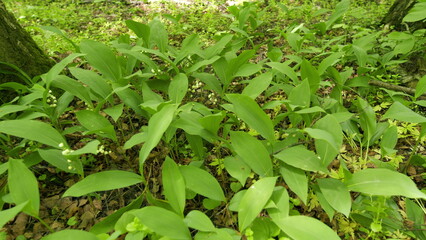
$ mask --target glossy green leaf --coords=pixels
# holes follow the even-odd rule
[[[418,2],[412,7],[408,13],[403,19],[404,22],[415,22],[420,21],[426,18],[425,11],[426,13],[426,2]]]
[[[343,53],[341,52],[336,52],[323,59],[322,61],[319,65],[318,67],[318,71],[321,76],[325,71],[326,71],[328,67],[332,66],[338,62],[343,55]]]
[[[53,147],[58,148],[59,144],[67,145],[65,140],[61,134],[50,125],[46,123],[34,120],[6,120],[0,122],[0,132],[22,138],[30,140],[39,142]]]
[[[371,195],[396,196],[403,196],[411,198],[421,198],[426,199],[426,194],[422,192],[418,189],[416,185],[410,178],[403,174],[387,169],[365,169],[358,172],[354,173],[351,177],[347,179],[346,184],[347,188],[351,191],[359,192]]]
[[[63,230],[49,235],[42,238],[42,240],[59,240],[57,239],[66,240],[74,240],[78,239],[85,240],[99,240],[95,234],[88,232],[79,230],[69,229],[67,230]]]
[[[426,122],[426,117],[423,116],[413,111],[399,102],[394,102],[384,115],[383,114],[382,119],[390,118],[395,120],[408,122],[415,123],[422,123]]]
[[[116,105],[109,108],[104,109],[103,112],[104,112],[110,116],[116,123],[118,119],[119,119],[123,112],[123,110],[124,104],[122,103],[117,105]]]
[[[115,55],[111,49],[102,43],[91,40],[82,40],[80,44],[80,48],[81,52],[86,54],[85,57],[91,65],[102,73],[106,77],[115,82],[118,82],[121,77],[121,70],[120,65]]]
[[[250,63],[242,65],[234,75],[234,77],[247,77],[252,75],[258,72],[262,69],[262,65],[258,64],[255,64]]]
[[[225,116],[226,115],[222,112],[218,112],[220,113],[212,114],[208,115],[203,117],[199,119],[199,121],[202,126],[213,134],[217,134],[218,131],[220,127],[220,125]]]
[[[293,82],[297,82],[298,80],[298,78],[294,70],[290,67],[289,67],[287,63],[286,63],[271,62],[266,64],[272,68],[272,69],[276,70],[290,78]]]
[[[277,219],[284,218],[289,216],[290,204],[289,205],[290,200],[289,195],[287,191],[284,187],[280,186],[276,186],[272,194],[271,199],[277,208],[269,208],[267,209],[269,216],[273,219]]]
[[[38,152],[43,159],[44,160],[53,166],[63,171],[71,173],[78,173],[78,169],[81,169],[81,167],[73,165],[77,163],[69,163],[67,158],[63,155],[62,154],[62,150],[52,149],[38,149]],[[71,169],[68,167],[71,166]]]
[[[343,142],[343,132],[341,127],[339,123],[336,118],[332,115],[326,115],[326,116],[317,121],[314,126],[315,129],[320,130],[323,134],[323,138],[319,137],[315,139],[315,146],[317,154],[321,157],[322,162],[324,166],[328,166],[336,157],[340,153],[340,148]]]
[[[328,172],[328,170],[322,163],[321,159],[313,152],[308,150],[303,146],[299,145],[300,146],[296,146],[288,148],[273,156],[279,159],[285,163],[297,168],[308,171],[317,171]]]
[[[164,195],[173,209],[176,213],[183,216],[183,213],[185,205],[185,195],[186,197],[185,188],[185,181],[181,173],[180,173],[178,165],[170,158],[167,156],[163,164],[162,171],[162,179]]]
[[[289,95],[289,98],[291,105],[298,106],[304,108],[308,108],[310,105],[310,97],[311,99],[310,93],[310,89],[309,82],[306,78],[298,85],[292,89]]]
[[[250,226],[250,225],[262,210],[270,198],[274,189],[277,178],[275,177],[266,177],[268,178],[263,178],[255,182],[247,191],[242,198],[238,207],[238,220],[239,228],[240,232],[241,232]]]
[[[176,214],[168,210],[158,207],[153,206],[149,206],[138,210],[135,210],[130,213],[138,218],[142,224],[146,226],[157,234],[167,237],[171,239],[182,240],[192,240],[189,230],[184,222],[183,218],[180,217]]]
[[[330,220],[332,220],[336,212],[335,210],[326,199],[320,189],[317,183],[311,186],[313,187],[314,193],[317,198],[319,203],[320,203],[321,207],[325,212],[328,216]]]
[[[70,71],[72,75],[85,84],[90,88],[90,90],[97,94],[101,97],[105,99],[109,98],[107,97],[112,93],[112,89],[111,86],[107,83],[106,79],[100,76],[96,73],[92,71],[79,68],[69,68]]]
[[[93,107],[92,100],[89,93],[89,89],[79,82],[75,80],[63,75],[58,75],[60,76],[55,77],[53,81],[52,82],[52,87],[56,87],[68,92],[82,100],[91,107]]]
[[[14,203],[18,205],[23,203],[28,202],[23,211],[33,216],[38,216],[40,205],[40,197],[37,180],[33,173],[28,169],[22,160],[14,159],[10,159],[8,162],[8,186],[11,197]]]
[[[268,140],[273,142],[275,139],[273,123],[268,116],[260,107],[255,101],[248,96],[239,94],[227,94],[226,96],[231,103],[233,104],[233,108],[237,116],[242,119],[246,123],[247,123],[249,127],[255,130]]]
[[[123,147],[124,149],[128,149],[138,144],[145,142],[147,138],[147,133],[145,132],[141,132],[134,135],[128,140],[126,142]]]
[[[177,108],[177,104],[169,104],[164,106],[161,110],[153,115],[150,119],[148,123],[148,131],[146,141],[142,147],[139,153],[139,167],[141,172],[143,172],[143,165],[148,156],[151,151],[160,141],[164,133],[170,125],[174,117],[175,112]]]
[[[196,167],[192,166],[180,166],[179,169],[185,180],[186,187],[190,190],[194,192],[214,200],[221,201],[225,201],[225,197],[222,189],[216,178],[215,178],[206,171]]]
[[[1,118],[6,115],[11,113],[20,112],[18,111],[23,111],[29,108],[29,106],[15,105],[4,105],[0,107],[0,118]]]
[[[159,48],[160,52],[165,53],[167,49],[168,45],[168,34],[163,23],[159,20],[158,19],[154,19],[148,24],[150,28],[151,33],[154,33],[150,35],[150,43],[157,46]]]
[[[185,96],[188,89],[188,79],[186,75],[182,73],[180,73],[174,77],[171,81],[168,92],[170,99],[171,100],[175,103],[180,104],[183,99]]]
[[[27,206],[28,202],[29,201],[25,201],[12,208],[5,210],[0,211],[0,228],[4,228],[2,227],[11,220],[20,212]]]
[[[258,174],[262,177],[269,176],[273,176],[272,169],[273,171],[272,162],[269,153],[265,146],[258,140],[247,133],[243,132],[231,132],[231,144],[235,151],[242,159],[254,172]]]
[[[126,20],[125,22],[126,26],[134,32],[139,38],[143,39],[144,43],[144,47],[150,48],[150,36],[151,30],[149,26],[145,24],[140,23],[132,20]]]
[[[426,75],[422,77],[419,81],[416,86],[415,94],[415,98],[417,98],[423,94],[426,93]]]
[[[383,155],[391,154],[395,152],[394,147],[396,146],[398,139],[398,130],[396,126],[390,126],[390,127],[386,129],[382,136],[382,138],[380,142],[380,147]]]
[[[290,216],[290,217],[279,219],[273,219],[273,222],[276,223],[279,228],[288,235],[295,240],[325,240],[323,239],[332,240],[340,240],[340,238],[333,230],[323,223],[317,219],[305,216]]]
[[[142,96],[136,92],[128,88],[131,85],[126,86],[116,85],[114,87],[114,91],[124,103],[124,104],[128,106],[134,110],[138,115],[143,116],[144,116],[144,111],[142,111],[141,105],[143,101]]]
[[[352,202],[351,197],[349,191],[345,185],[340,181],[336,179],[328,178],[324,178],[322,179],[318,179],[317,181],[320,189],[328,203],[337,211],[342,213],[346,216],[349,217]]]
[[[114,126],[104,117],[98,113],[88,110],[81,110],[77,112],[76,111],[76,116],[81,125],[91,132],[95,133],[101,136],[109,138],[115,141],[117,141],[116,132],[115,134]]]
[[[308,192],[308,179],[304,171],[300,169],[286,164],[282,164],[280,167],[280,173],[283,178],[285,182],[289,187],[291,191],[292,191],[301,199],[303,203],[307,204]]]
[[[356,102],[357,107],[360,115],[359,122],[363,131],[364,131],[364,137],[365,137],[370,140],[375,132],[377,127],[376,118],[375,113],[373,109],[369,104],[369,103],[361,98],[358,98]]]
[[[242,94],[246,95],[253,99],[254,99],[258,96],[269,87],[273,77],[272,72],[268,72],[260,75],[250,80],[248,85],[243,90]]]
[[[333,137],[328,131],[320,129],[308,128],[306,128],[302,130],[309,134],[309,136],[317,140],[323,140],[329,144],[333,149],[334,150],[338,151],[338,145]]]
[[[188,227],[195,229],[200,231],[211,232],[215,231],[216,228],[214,226],[212,222],[206,214],[200,211],[196,210],[192,210],[192,211],[188,213],[184,220]]]
[[[251,172],[251,168],[239,157],[231,157],[229,156],[224,159],[224,163],[226,171],[233,177],[237,179],[241,184],[243,186],[245,185],[246,181],[246,180],[249,176]]]
[[[82,196],[92,192],[105,191],[126,187],[140,183],[143,181],[143,178],[139,175],[132,172],[123,171],[119,170],[111,170],[109,171],[105,171],[92,174],[84,178],[84,179],[70,187],[63,195],[63,197],[71,196],[76,197]]]
[[[308,61],[303,59],[300,70],[301,72],[301,76],[302,80],[308,79],[310,88],[311,94],[315,94],[318,88],[319,88],[320,80],[321,80],[320,77],[318,70]]]

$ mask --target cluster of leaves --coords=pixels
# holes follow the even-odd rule
[[[38,164],[48,164],[63,172],[78,175],[82,178],[64,193],[62,197],[79,197],[99,192],[139,185],[144,189],[129,205],[120,209],[92,227],[89,232],[81,230],[64,230],[50,234],[42,239],[116,239],[123,235],[128,239],[277,239],[340,239],[336,230],[345,238],[378,237],[397,234],[425,240],[423,213],[426,196],[409,177],[399,171],[399,166],[388,162],[397,153],[398,129],[393,120],[416,125],[418,140],[404,166],[412,164],[425,164],[425,158],[416,152],[426,133],[426,118],[409,107],[426,105],[420,98],[426,91],[426,76],[417,83],[414,97],[398,92],[386,91],[393,103],[379,119],[374,109],[363,97],[370,78],[386,73],[388,67],[399,64],[424,46],[424,29],[412,34],[393,31],[390,35],[365,29],[349,41],[340,36],[330,38],[328,34],[349,8],[350,1],[342,0],[327,19],[308,28],[302,24],[293,24],[279,33],[289,47],[276,47],[269,41],[266,58],[256,58],[261,45],[254,40],[263,23],[256,2],[229,7],[232,33],[217,34],[215,43],[203,48],[197,33],[187,36],[178,47],[170,45],[167,29],[158,18],[147,24],[129,20],[125,23],[136,35],[135,40],[125,33],[109,45],[87,39],[75,45],[76,51],[57,64],[47,73],[35,79],[22,76],[30,84],[6,83],[0,87],[14,89],[21,94],[11,102],[0,107],[0,146],[9,158],[0,165],[0,174],[7,175],[7,183],[0,192],[0,205],[16,205],[0,212],[0,228],[21,211],[39,220],[40,196],[37,179],[30,168]],[[112,154],[107,146],[138,152],[135,172],[128,169],[101,171],[85,176],[86,159]],[[152,194],[150,165],[155,150],[166,152],[161,159],[161,197]],[[128,136],[120,126],[128,119],[142,126]],[[342,156],[343,147],[349,144],[359,152],[352,151],[356,162],[348,162]],[[217,224],[212,213],[228,212],[228,223]],[[326,219],[339,221],[338,229],[333,230],[321,220]],[[378,149],[381,157],[377,159],[370,157],[371,148]],[[404,209],[400,209],[395,196],[403,196]],[[189,203],[201,202],[199,209],[188,208]],[[404,224],[404,219],[413,222],[409,229]],[[183,149],[179,142],[184,142],[188,149]],[[311,210],[313,217],[303,216]],[[322,219],[315,212],[325,213]],[[383,41],[378,47],[374,41]]]

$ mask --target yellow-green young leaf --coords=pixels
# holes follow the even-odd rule
[[[419,81],[416,86],[416,94],[413,96],[416,98],[420,97],[423,93],[426,93],[426,75],[422,77]]]
[[[284,150],[274,156],[285,163],[294,167],[299,168],[303,170],[310,171],[321,171],[327,173],[328,169],[323,165],[321,159],[313,151],[307,150],[304,146],[298,145],[300,146],[291,147]]]
[[[154,232],[162,236],[177,240],[188,240],[192,239],[188,228],[181,217],[174,213],[168,210],[159,207],[153,206],[149,206],[138,210],[131,211],[130,213],[139,219],[141,223],[150,229]]]
[[[121,77],[121,72],[120,65],[115,55],[111,49],[105,45],[101,43],[95,41],[89,40],[83,40],[80,44],[80,48],[81,52],[86,54],[85,57],[90,64],[95,68],[101,72],[104,76],[115,82],[119,81]]]
[[[63,231],[56,232],[47,236],[42,238],[42,240],[59,240],[57,239],[66,240],[77,240],[75,239],[84,240],[99,240],[97,237],[97,236],[92,233],[79,230],[61,230]]]
[[[308,190],[308,179],[305,173],[302,169],[296,168],[287,164],[283,163],[280,168],[280,173],[282,176],[285,182],[294,193],[301,199],[303,203],[307,204]]]
[[[325,178],[323,179],[318,179],[317,181],[320,189],[328,203],[337,211],[342,213],[348,217],[350,212],[352,202],[351,197],[349,191],[345,185],[340,181],[336,179]]]
[[[34,120],[6,120],[0,122],[0,132],[18,137],[23,138],[30,140],[39,142],[53,147],[58,148],[60,143],[64,144],[65,148],[67,145],[62,135],[50,125],[46,123]]]
[[[0,228],[4,228],[3,227],[7,222],[11,220],[28,205],[28,201],[26,201],[12,208],[6,210],[0,211]]]
[[[398,172],[387,169],[380,169],[365,169],[355,173],[350,177],[349,177],[345,183],[348,189],[351,191],[359,192],[371,195],[396,196],[403,196],[411,198],[421,198],[426,199],[426,194],[420,191],[417,187],[415,183],[407,176]]]
[[[254,172],[258,174],[262,177],[269,176],[273,176],[272,168],[273,168],[271,159],[267,150],[265,146],[258,140],[247,133],[243,132],[231,132],[231,144],[235,151],[242,159]]]
[[[10,194],[14,203],[18,205],[22,203],[28,202],[28,204],[24,207],[23,211],[33,216],[38,216],[40,204],[40,199],[37,179],[36,179],[34,175],[25,165],[22,160],[14,159],[10,159],[8,162],[8,185]]]
[[[168,91],[169,97],[174,103],[180,104],[186,93],[188,89],[188,79],[186,75],[182,73],[179,73],[171,80]]]
[[[238,219],[239,229],[242,233],[254,220],[263,209],[270,198],[274,189],[277,177],[266,177],[268,178],[263,178],[254,183],[247,191],[242,198],[239,204],[238,209]]]
[[[268,116],[260,107],[255,101],[248,96],[239,94],[227,94],[226,96],[233,106],[233,108],[237,116],[247,123],[249,127],[255,130],[268,140],[273,142],[275,138],[273,124]]]
[[[95,173],[88,176],[79,182],[70,187],[64,194],[63,197],[71,196],[76,197],[82,196],[92,192],[113,190],[114,189],[123,188],[129,186],[134,185],[143,181],[142,177],[132,172],[123,171],[119,170],[110,170],[112,171],[107,171]]]
[[[173,119],[177,106],[176,104],[167,104],[158,112],[153,115],[150,119],[148,123],[148,127],[146,141],[142,147],[139,153],[139,167],[142,174],[143,172],[143,165],[146,159],[151,151],[160,141],[165,131],[166,131]]]
[[[183,176],[185,180],[186,188],[194,192],[214,200],[221,201],[225,201],[225,197],[222,189],[220,185],[216,179],[206,171],[196,167],[192,166],[180,166],[179,169]]]
[[[215,228],[212,222],[207,215],[202,212],[197,210],[192,210],[194,211],[189,212],[185,218],[184,221],[189,227],[200,231],[209,232],[215,231]]]
[[[182,176],[176,163],[170,158],[167,156],[163,164],[162,171],[162,179],[164,194],[169,203],[173,209],[176,213],[183,216],[183,212],[185,205],[185,182],[183,176]]]
[[[399,121],[402,121],[414,123],[422,123],[426,122],[426,117],[423,116],[413,111],[399,102],[394,102],[390,108],[388,110],[382,117],[382,119],[391,118],[391,119],[395,119]]]
[[[339,236],[330,228],[326,225],[317,219],[305,216],[290,216],[290,217],[278,219],[273,219],[273,221],[282,231],[295,240],[340,240]]]

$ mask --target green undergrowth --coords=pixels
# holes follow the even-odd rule
[[[376,4],[351,6],[349,0],[335,1],[327,7],[319,1],[290,5],[270,0],[268,5],[262,2],[246,3],[220,10],[229,23],[225,26],[220,18],[213,21],[219,26],[201,33],[188,33],[205,27],[190,16],[177,16],[180,10],[150,18],[124,21],[120,36],[109,39],[105,37],[80,40],[67,37],[74,50],[45,74],[31,79],[22,74],[28,85],[13,83],[0,86],[17,92],[18,97],[0,107],[0,146],[2,153],[0,173],[4,183],[0,190],[0,228],[22,211],[45,226],[44,239],[192,239],[248,240],[398,239],[424,239],[426,187],[424,183],[426,119],[424,115],[426,84],[426,77],[422,76],[415,84],[412,95],[384,88],[378,89],[370,84],[372,80],[390,83],[403,83],[396,71],[413,56],[424,54],[425,29],[411,33],[374,28],[369,20],[355,21],[349,10],[356,8],[366,12]],[[104,193],[126,196],[125,206],[84,228],[75,227],[77,217],[68,218],[66,229],[56,229],[44,221],[47,216],[41,214],[46,191],[53,182],[62,198],[101,200]],[[270,13],[289,18],[274,26]],[[297,11],[313,14],[313,8],[319,17],[314,21]],[[99,6],[120,3],[103,1]],[[413,15],[408,14],[404,21],[413,21]],[[214,19],[214,14],[204,13],[206,18]]]

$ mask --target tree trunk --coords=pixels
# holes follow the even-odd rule
[[[5,62],[9,64],[12,64],[18,67],[31,77],[39,75],[48,71],[52,66],[54,62],[46,56],[43,52],[37,45],[31,37],[19,24],[13,15],[13,14],[7,11],[4,3],[0,0],[0,62]],[[9,81],[20,81],[20,79],[8,74],[4,74],[4,72],[17,72],[3,64],[0,63],[0,84]]]
[[[425,23],[421,21],[412,23],[403,23],[402,21],[409,11],[415,4],[418,0],[395,0],[394,4],[391,7],[383,19],[382,18],[381,24],[385,24],[387,25],[394,26],[396,30],[407,30],[413,31],[424,28],[426,27]]]

